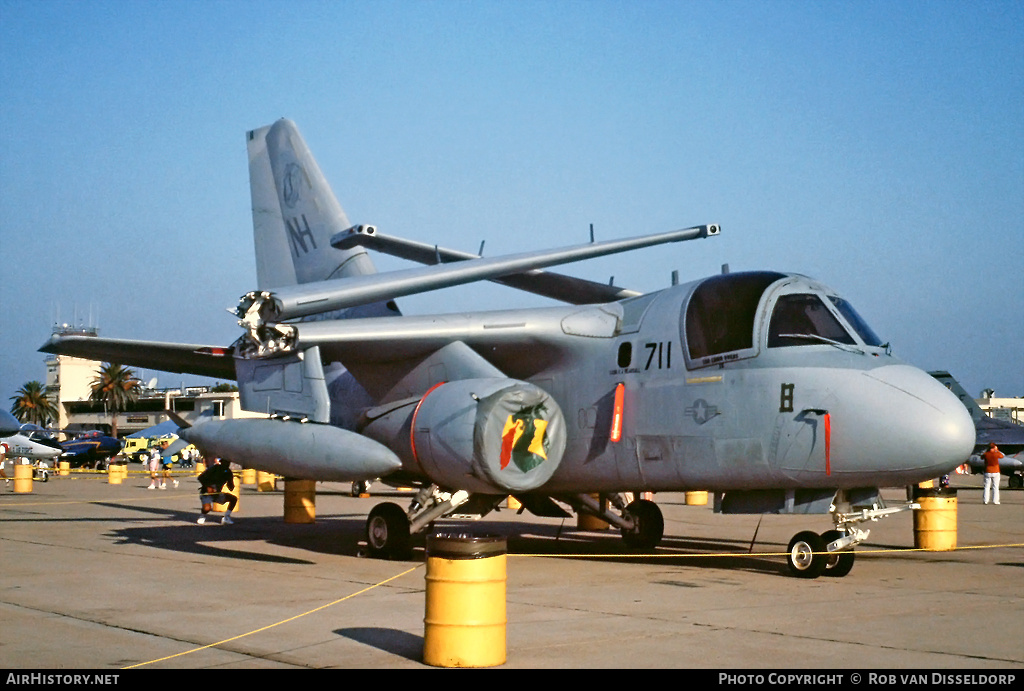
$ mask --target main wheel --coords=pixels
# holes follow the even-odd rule
[[[811,579],[819,577],[824,572],[827,562],[827,555],[824,548],[825,543],[819,535],[810,531],[799,532],[790,542],[788,548],[787,561],[790,571],[795,577]]]
[[[855,560],[855,552],[851,549],[841,551],[828,553],[826,559],[826,564],[823,575],[833,577],[842,577],[848,574],[852,568]],[[845,535],[837,530],[831,530],[822,533],[821,538],[825,546]]]
[[[393,559],[401,559],[408,555],[410,548],[410,523],[405,513],[399,505],[390,502],[376,505],[368,515],[366,526],[366,539],[370,555],[376,558]]]
[[[621,533],[626,545],[632,548],[650,549],[658,545],[663,537],[664,529],[664,521],[662,513],[655,502],[647,500],[636,500],[627,506],[624,513],[633,519],[635,525],[632,530],[621,529]]]
[[[1016,474],[1011,474],[1008,479],[1008,487],[1014,489],[1021,489],[1024,485],[1024,477]]]

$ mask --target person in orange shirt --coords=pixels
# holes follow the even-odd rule
[[[1000,477],[1000,467],[999,460],[1005,456],[994,442],[989,444],[989,449],[981,455],[985,462],[984,484],[983,495],[983,503],[987,505],[991,496],[993,505],[1000,505],[999,489]]]

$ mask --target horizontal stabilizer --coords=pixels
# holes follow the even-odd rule
[[[641,295],[640,292],[570,276],[535,269],[530,271],[489,279],[496,283],[571,304],[594,304],[610,302]],[[331,241],[332,246],[341,249],[362,246],[392,256],[429,265],[479,259],[479,255],[444,248],[380,233],[372,226],[356,226],[334,236]]]

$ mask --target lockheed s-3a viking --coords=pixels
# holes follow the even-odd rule
[[[700,490],[714,492],[716,510],[728,513],[831,513],[835,530],[797,533],[789,547],[789,567],[796,576],[845,575],[853,565],[854,547],[868,535],[859,525],[899,509],[885,506],[878,488],[905,486],[942,475],[966,460],[974,443],[974,427],[963,405],[930,375],[897,359],[848,302],[825,284],[801,275],[772,271],[725,273],[645,294],[541,270],[547,267],[654,245],[715,237],[720,227],[710,224],[660,234],[489,258],[387,236],[370,225],[351,225],[293,123],[284,119],[248,134],[258,288],[242,297],[235,311],[244,333],[228,347],[56,335],[42,350],[149,368],[237,379],[243,409],[269,414],[267,418],[213,420],[179,432],[204,452],[296,479],[356,482],[376,479],[419,488],[407,508],[388,501],[372,508],[365,527],[368,549],[374,556],[397,557],[409,551],[410,536],[449,514],[485,515],[511,494],[537,515],[567,515],[566,508],[600,517],[619,528],[627,545],[652,549],[663,537],[664,523],[657,503],[628,493]],[[563,306],[421,316],[401,315],[395,298],[487,279],[559,300]],[[389,253],[428,265],[377,274],[366,249]]]

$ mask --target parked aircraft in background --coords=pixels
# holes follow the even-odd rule
[[[979,455],[988,449],[989,443],[995,443],[1005,455],[1000,461],[1000,473],[1008,476],[1010,488],[1021,488],[1024,484],[1024,426],[989,416],[983,411],[974,398],[970,396],[950,373],[945,371],[929,372],[934,378],[944,384],[965,406],[972,418],[976,433],[974,452],[967,461],[973,473],[983,473],[985,464]]]
[[[124,443],[117,439],[94,430],[81,433],[74,439],[61,442],[63,452],[60,457],[60,461],[68,461],[72,468],[84,466],[99,469],[107,459],[119,453]]]
[[[0,409],[0,437],[3,437],[18,433],[21,427],[22,423],[10,413],[5,410]]]
[[[53,459],[62,454],[63,450],[59,443],[53,437],[51,433],[35,425],[26,423],[21,425],[17,433],[10,435],[0,435],[0,440],[7,448],[6,455],[10,458],[24,458],[31,461],[48,460]]]
[[[284,120],[248,133],[258,288],[242,297],[236,310],[243,333],[230,347],[56,336],[40,350],[155,369],[237,379],[243,409],[269,413],[270,419],[214,420],[178,432],[205,453],[294,478],[399,483],[420,488],[407,508],[387,501],[372,508],[365,529],[370,553],[401,558],[410,548],[410,535],[451,514],[485,515],[511,494],[537,515],[567,515],[566,508],[594,515],[618,527],[627,545],[651,549],[665,531],[661,510],[650,499],[625,500],[628,492],[707,490],[716,493],[716,510],[728,513],[829,513],[835,528],[823,533],[800,531],[789,544],[788,566],[797,577],[844,576],[853,567],[854,546],[868,537],[860,524],[900,509],[885,506],[878,488],[912,484],[940,476],[965,461],[974,443],[974,426],[958,399],[924,372],[898,360],[847,301],[819,280],[771,270],[721,274],[642,295],[538,270],[556,265],[655,245],[714,237],[720,230],[714,223],[648,236],[486,259],[436,247],[429,266],[377,274],[363,245],[411,249],[416,243],[385,242],[374,226],[350,224],[293,123]],[[478,280],[496,280],[571,303],[567,306],[403,317],[394,299]]]

